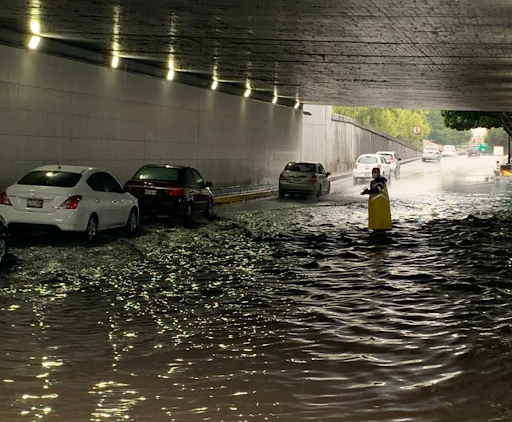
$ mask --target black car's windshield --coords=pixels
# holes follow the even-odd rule
[[[20,185],[25,185],[48,186],[68,188],[74,187],[83,176],[81,174],[77,173],[58,171],[43,171],[40,170],[36,171],[31,171],[20,179],[17,183]]]
[[[315,164],[311,163],[288,163],[285,168],[285,170],[290,171],[303,172],[314,173],[316,169],[316,168]]]
[[[143,167],[134,175],[133,179],[144,180],[153,180],[169,182],[178,182],[179,178],[179,174],[180,170],[178,168],[164,167]]]

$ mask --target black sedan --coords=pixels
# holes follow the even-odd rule
[[[467,152],[468,159],[469,158],[479,158],[480,156],[480,151],[477,149],[479,148],[469,148]]]
[[[172,165],[143,165],[132,178],[125,183],[125,189],[137,198],[141,215],[163,215],[167,216],[178,215],[182,217],[185,223],[189,223],[195,220],[195,215],[202,214],[209,219],[213,216],[213,196],[210,189],[212,183],[204,180],[200,173],[193,167]]]

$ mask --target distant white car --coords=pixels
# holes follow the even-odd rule
[[[397,179],[400,178],[400,164],[401,158],[398,158],[396,152],[392,151],[377,151],[377,154],[383,155],[390,164],[391,170],[393,174]]]
[[[365,181],[372,180],[372,169],[375,167],[379,168],[381,172],[381,175],[387,179],[389,184],[391,181],[391,165],[386,159],[383,155],[377,154],[364,154],[359,156],[355,163],[353,167],[353,182],[355,186],[360,180]]]
[[[67,232],[83,232],[87,241],[92,241],[96,236],[98,231],[116,228],[125,227],[128,234],[132,234],[136,231],[139,221],[139,211],[137,199],[129,193],[125,191],[117,179],[108,172],[97,168],[66,165],[47,165],[35,169],[27,173],[15,184],[10,186],[0,194],[0,212],[9,227],[27,227],[50,228],[54,227]]]
[[[423,162],[428,161],[435,161],[440,162],[442,154],[438,146],[425,146],[423,150],[422,156],[422,160]]]
[[[451,156],[454,157],[458,155],[456,148],[452,145],[444,145],[442,151],[442,155],[443,157],[447,156]]]

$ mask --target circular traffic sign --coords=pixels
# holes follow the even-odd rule
[[[413,126],[413,133],[418,135],[419,134],[421,133],[421,127],[417,125]]]

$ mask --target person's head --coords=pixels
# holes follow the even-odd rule
[[[372,177],[375,179],[380,176],[380,169],[376,167],[372,169]]]

